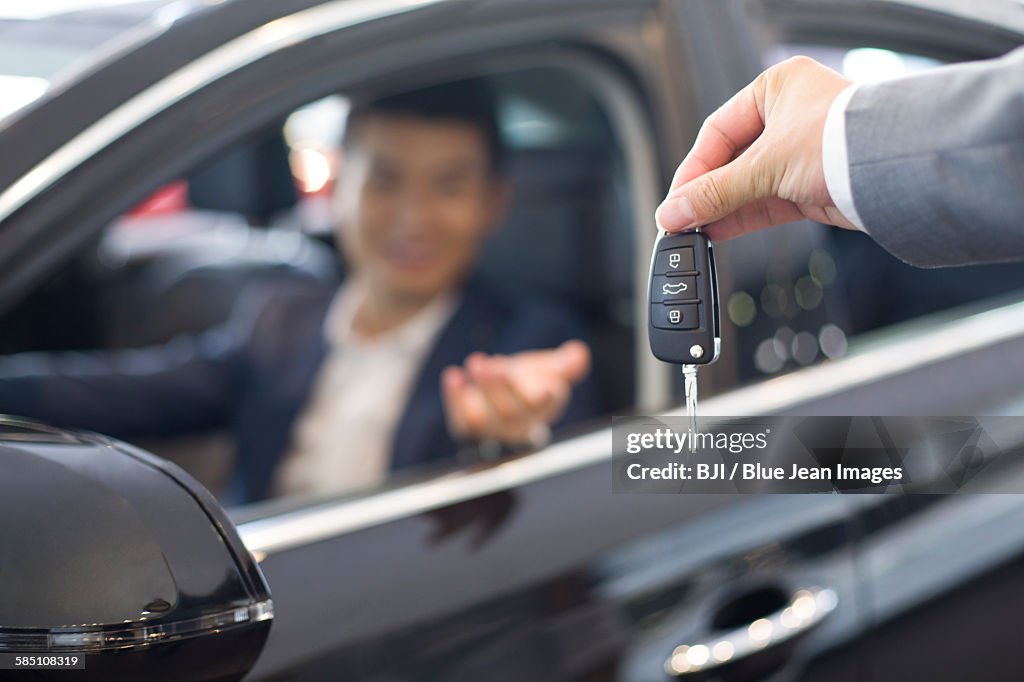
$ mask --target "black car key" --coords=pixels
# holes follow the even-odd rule
[[[715,362],[720,354],[720,318],[717,280],[712,245],[706,235],[698,231],[671,234],[660,232],[652,254],[648,300],[649,340],[652,352],[659,360],[682,365],[687,406],[692,431],[696,432],[697,370],[699,366]]]
[[[720,325],[717,283],[712,245],[704,233],[691,231],[672,235],[661,233],[654,246],[650,275],[649,298],[649,339],[652,353],[662,361],[684,365],[696,365],[709,364],[717,360],[720,352]]]

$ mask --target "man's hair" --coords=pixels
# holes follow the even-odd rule
[[[361,121],[375,115],[389,115],[407,117],[428,121],[449,121],[468,124],[476,128],[482,134],[487,150],[491,170],[496,174],[500,174],[504,164],[505,150],[498,122],[497,107],[494,95],[490,87],[480,79],[466,79],[422,88],[389,96],[353,101],[348,115],[342,142],[343,146],[348,147],[352,144]]]

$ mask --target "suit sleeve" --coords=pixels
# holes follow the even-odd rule
[[[85,429],[120,438],[163,437],[219,427],[226,423],[244,355],[239,324],[230,323],[199,335],[181,336],[161,346],[125,350],[18,354],[0,358],[0,413],[34,418],[56,426]]]
[[[945,67],[907,78],[858,87],[846,110],[846,136],[853,201],[868,233],[894,255],[915,266],[932,267],[1016,260],[1024,260],[1024,49],[1019,49],[999,59]]]

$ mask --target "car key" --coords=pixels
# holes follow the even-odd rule
[[[712,245],[706,235],[699,231],[670,234],[660,230],[652,254],[648,302],[650,347],[655,357],[666,362],[682,365],[687,409],[692,433],[697,431],[697,371],[699,366],[715,362],[720,354],[720,317],[717,279]],[[691,452],[695,451],[695,439],[690,438]]]

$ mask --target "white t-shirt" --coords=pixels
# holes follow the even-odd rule
[[[438,296],[413,317],[396,329],[371,339],[362,338],[352,330],[354,317],[363,299],[363,292],[355,284],[345,284],[335,298],[324,321],[324,331],[328,344],[328,353],[319,371],[311,397],[296,420],[290,450],[276,472],[274,489],[277,494],[334,495],[372,487],[381,483],[387,476],[394,436],[420,370],[438,335],[455,310],[457,299],[452,295]]]

